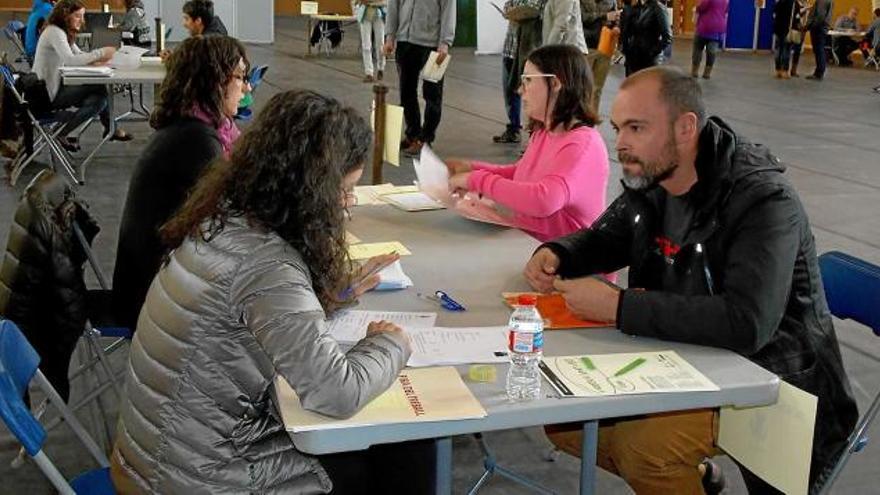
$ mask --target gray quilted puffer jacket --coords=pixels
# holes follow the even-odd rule
[[[126,393],[120,407],[120,422],[110,471],[119,493],[204,494],[251,493],[327,493],[333,486],[317,459],[298,451],[283,428],[276,406],[272,382],[277,373],[288,380],[306,409],[334,417],[349,417],[390,386],[411,353],[402,335],[382,334],[365,339],[344,354],[326,331],[324,312],[311,286],[309,271],[300,255],[277,235],[249,227],[243,219],[232,218],[211,242],[186,240],[171,256],[152,283],[138,321],[127,372]]]

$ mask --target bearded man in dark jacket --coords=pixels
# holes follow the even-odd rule
[[[707,118],[699,85],[678,69],[654,66],[624,80],[612,109],[611,120],[617,134],[616,146],[623,169],[625,191],[590,228],[542,245],[527,264],[525,274],[532,286],[541,291],[559,290],[574,313],[585,319],[609,322],[628,334],[726,348],[739,353],[776,374],[783,380],[818,397],[810,479],[815,492],[840,454],[859,416],[843,366],[822,284],[809,220],[794,188],[783,175],[784,167],[765,147],[747,142],[718,117]],[[715,410],[703,410],[626,419],[600,428],[599,465],[621,474],[637,493],[702,493],[702,460],[714,453]],[[587,276],[612,272],[629,266],[629,289],[619,289]],[[768,493],[769,486],[743,469],[751,493]]]

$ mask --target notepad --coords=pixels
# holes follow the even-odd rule
[[[507,304],[512,307],[516,305],[518,296],[524,294],[536,295],[537,299],[537,308],[545,322],[544,329],[598,328],[610,326],[605,323],[582,320],[576,317],[567,306],[562,295],[558,293],[546,294],[523,292],[503,292],[502,296]]]
[[[430,54],[428,59],[421,72],[421,75],[423,80],[436,83],[440,81],[444,76],[447,68],[451,59],[451,55],[447,54],[442,63],[438,65],[437,60],[440,54],[436,51],[432,51]]]
[[[404,256],[412,254],[403,244],[397,241],[389,242],[365,243],[349,245],[349,255],[354,260],[363,260],[385,254],[389,254],[396,251],[398,255]]]
[[[406,192],[400,193],[387,194],[380,196],[381,199],[394,206],[406,211],[423,211],[441,209],[445,208],[444,205],[436,201],[423,192]]]

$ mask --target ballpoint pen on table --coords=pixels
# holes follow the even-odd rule
[[[355,282],[340,294],[340,298],[344,300],[352,296],[357,289],[361,287],[364,283],[374,275],[380,272],[391,265],[400,258],[396,256],[398,251],[394,251],[389,253],[392,257],[390,261],[378,265],[364,275],[356,282]]]

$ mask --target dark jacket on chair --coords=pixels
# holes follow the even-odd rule
[[[113,281],[113,302],[116,324],[135,330],[140,310],[153,277],[158,272],[165,249],[160,242],[158,230],[184,202],[188,193],[202,172],[213,160],[221,155],[222,149],[216,130],[207,124],[194,118],[184,118],[155,132],[140,157],[132,175],[121,221]]]
[[[90,243],[99,229],[83,204],[76,200],[71,189],[61,177],[46,169],[36,176],[27,188],[15,214],[8,238],[6,252],[0,267],[0,316],[16,323],[43,360],[40,367],[65,401],[70,393],[67,375],[70,358],[77,341],[84,329],[88,315],[87,304],[87,293],[83,276],[83,265],[87,258],[85,251],[75,237],[73,226],[74,219]]]
[[[787,382],[819,397],[814,437],[810,482],[821,481],[843,448],[859,416],[842,362],[818,267],[813,237],[806,214],[795,190],[783,175],[784,168],[766,148],[741,139],[722,120],[712,117],[701,134],[696,165],[699,180],[688,194],[695,213],[685,227],[680,246],[668,241],[663,233],[667,194],[660,186],[646,191],[626,190],[591,227],[547,244],[561,259],[559,273],[566,278],[613,272],[628,265],[630,288],[621,295],[617,325],[624,333],[730,349],[754,361]]]

